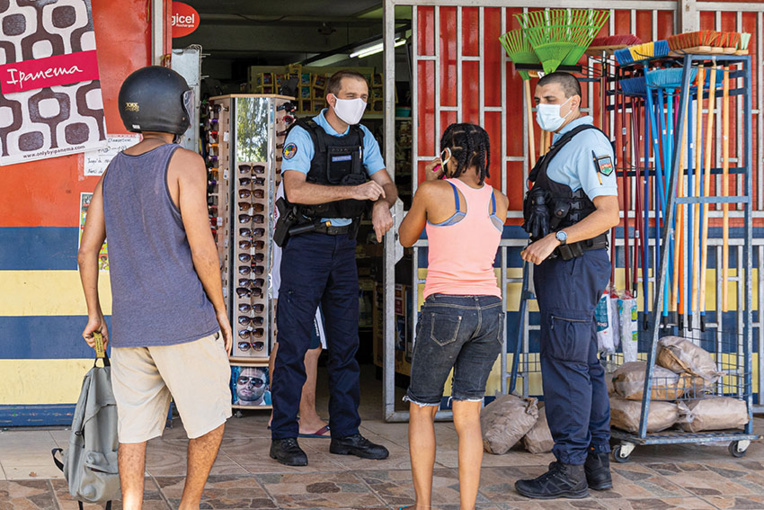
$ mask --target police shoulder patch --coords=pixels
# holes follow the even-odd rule
[[[291,159],[296,155],[298,148],[297,150],[297,146],[294,142],[290,142],[283,147],[283,158],[289,160],[287,159]]]
[[[607,155],[596,158],[597,171],[603,175],[608,176],[612,174],[614,170],[614,166],[611,157]]]

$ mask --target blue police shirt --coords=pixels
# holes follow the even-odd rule
[[[315,151],[314,144],[309,132],[300,126],[296,126],[289,133],[284,143],[283,157],[281,169],[282,173],[286,171],[298,171],[304,174],[308,174]],[[363,141],[363,165],[368,175],[370,176],[386,167],[376,140],[370,131],[365,126],[359,125],[364,134]],[[317,125],[324,129],[326,133],[332,136],[343,136],[348,133],[349,128],[340,134],[330,125],[325,116],[326,108],[321,113],[313,118]],[[321,221],[329,220],[333,226],[343,226],[348,225],[353,221],[348,218],[325,218]]]
[[[591,201],[600,196],[617,196],[618,194],[613,150],[609,140],[599,130],[585,130],[577,135],[559,151],[549,164],[547,170],[548,177],[555,182],[569,186],[574,192],[581,188]],[[571,122],[558,133],[554,135],[553,143],[557,141],[562,135],[578,126],[589,124],[593,125],[593,117],[585,116]]]

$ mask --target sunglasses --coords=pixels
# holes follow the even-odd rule
[[[254,166],[246,164],[242,164],[238,167],[240,173],[245,174],[249,173],[256,174],[265,174],[265,167],[262,165],[254,165]]]
[[[257,287],[262,287],[264,284],[264,278],[250,279],[243,278],[245,279],[239,279],[238,283],[240,287],[248,288],[253,289]]]
[[[265,273],[264,272],[265,268],[261,266],[239,266],[238,270],[239,274],[243,275],[247,275],[253,272],[257,275],[261,275]]]
[[[261,378],[257,377],[239,376],[236,383],[240,385],[251,384],[256,387],[260,387],[264,385],[265,381]],[[249,348],[249,344],[245,342],[239,344],[240,350],[246,350]],[[242,345],[248,346],[246,348],[242,348]],[[262,350],[262,346],[261,348],[255,350]],[[261,341],[257,343],[262,343]]]
[[[253,305],[247,304],[238,304],[238,310],[242,313],[248,313],[254,310],[255,313],[262,313],[265,308],[265,304],[257,304]]]
[[[239,181],[240,186],[248,186],[252,184],[254,179],[247,177],[244,178],[240,178]],[[265,179],[263,178],[255,178],[254,181],[254,185],[258,186],[262,186],[265,185]]]
[[[248,250],[253,248],[260,250],[264,249],[265,245],[265,242],[261,240],[255,241],[251,241],[243,240],[238,243],[239,249]]]
[[[244,199],[252,197],[261,199],[264,198],[264,190],[260,189],[254,190],[247,189],[243,189],[239,191],[239,198]],[[264,179],[259,179],[262,180]]]
[[[238,202],[239,211],[247,211],[251,208],[255,212],[264,212],[264,205],[260,203],[255,203],[255,204],[247,202]]]
[[[257,297],[263,297],[263,292],[262,288],[254,287],[256,288],[248,288],[240,287],[235,290],[239,298],[250,298],[253,294]]]
[[[247,223],[251,222],[255,223],[260,224],[264,223],[264,215],[260,214],[258,215],[240,214],[238,217],[240,223]]]
[[[265,233],[265,228],[257,228],[253,229],[245,228],[239,228],[239,236],[244,237],[262,237]]]
[[[264,333],[264,328],[258,328],[253,330],[249,329],[239,330],[238,333],[239,337],[245,339],[252,337],[259,338],[263,337]]]
[[[254,260],[254,262],[263,262],[265,258],[265,253],[250,254],[246,253],[242,253],[238,255],[239,261],[244,262],[249,262]]]
[[[242,316],[238,318],[238,323],[244,326],[249,326],[251,325],[256,326],[262,326],[264,322],[264,317],[252,317]]]

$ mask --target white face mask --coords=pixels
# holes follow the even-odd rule
[[[536,118],[538,125],[544,130],[554,132],[558,130],[562,125],[567,117],[572,112],[572,108],[564,117],[560,115],[561,107],[573,98],[571,97],[561,105],[543,104],[538,104]]]
[[[350,125],[354,125],[359,123],[366,108],[367,103],[360,98],[352,99],[341,99],[334,95],[336,101],[334,108],[335,113],[341,120]]]

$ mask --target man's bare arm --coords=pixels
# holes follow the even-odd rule
[[[307,182],[307,176],[301,172],[293,170],[283,171],[283,177],[286,197],[292,203],[307,205],[313,205],[348,199],[365,200],[375,201],[381,197],[385,198],[385,189],[373,180],[357,186],[339,186],[315,184]]]

